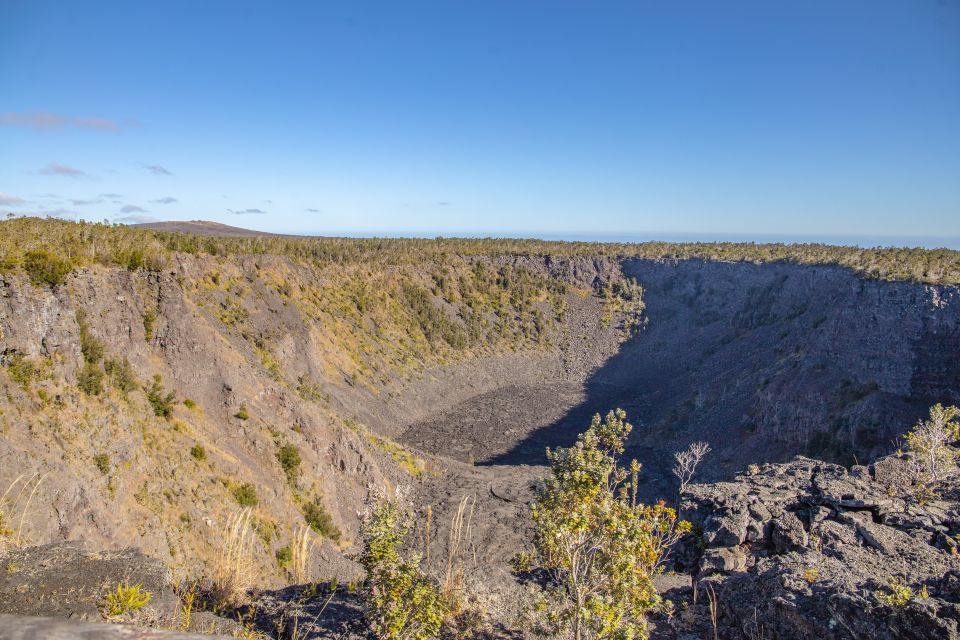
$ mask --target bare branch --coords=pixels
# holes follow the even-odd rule
[[[705,442],[700,441],[691,444],[686,451],[674,453],[676,464],[673,469],[673,474],[680,480],[680,487],[679,492],[681,496],[685,492],[699,465],[705,457],[711,450],[710,446]]]

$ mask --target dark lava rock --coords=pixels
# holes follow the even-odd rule
[[[684,497],[683,512],[702,536],[692,535],[674,556],[678,567],[695,573],[696,590],[674,603],[694,615],[673,616],[668,633],[663,623],[657,625],[657,637],[712,637],[711,604],[715,610],[719,638],[842,639],[960,639],[960,560],[956,543],[960,528],[958,494],[948,485],[940,486],[942,499],[918,504],[906,461],[892,456],[848,472],[844,467],[799,457],[786,464],[770,464],[730,482],[691,486]],[[890,600],[891,580],[910,589],[900,603]]]
[[[98,607],[105,594],[123,581],[131,585],[139,584],[153,595],[148,606],[155,609],[175,606],[176,600],[169,587],[170,577],[168,570],[159,561],[149,558],[136,549],[118,551],[88,552],[78,543],[56,543],[42,546],[15,550],[0,556],[0,614],[67,617],[82,620],[99,620],[101,616]]]

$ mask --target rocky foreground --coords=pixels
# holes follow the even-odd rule
[[[697,629],[711,620],[700,612],[715,598],[718,633],[721,638],[917,638],[960,638],[960,558],[957,554],[960,514],[957,491],[951,486],[943,487],[940,497],[919,502],[913,495],[916,491],[906,460],[891,455],[867,466],[844,467],[800,457],[789,463],[754,466],[734,481],[693,486],[685,498],[683,507],[696,529],[677,559],[694,573],[699,586]],[[668,594],[673,600],[692,599],[691,588]],[[681,629],[685,617],[681,614],[671,627]]]
[[[892,455],[868,466],[844,467],[801,457],[788,463],[753,466],[733,481],[691,486],[682,505],[695,530],[675,552],[673,570],[659,580],[665,597],[674,604],[674,614],[653,621],[653,638],[777,638],[788,639],[845,638],[896,639],[960,638],[960,494],[947,482],[936,497],[920,501],[906,460]],[[11,551],[0,559],[0,613],[24,616],[59,616],[72,621],[3,618],[0,638],[21,638],[27,629],[56,631],[60,637],[104,637],[108,628],[86,624],[105,619],[100,602],[105,591],[120,581],[137,581],[156,593],[150,605],[135,613],[110,620],[186,632],[279,637],[356,637],[365,634],[359,597],[345,584],[302,585],[250,594],[251,604],[226,612],[195,611],[184,620],[183,586],[170,585],[160,564],[136,552],[90,554],[71,543]],[[469,632],[484,637],[515,637],[525,632],[516,625],[517,611],[497,607],[485,610],[486,620],[476,622]],[[481,602],[502,602],[504,592],[520,601],[533,586],[496,579],[474,587]],[[118,628],[108,635],[125,637]]]

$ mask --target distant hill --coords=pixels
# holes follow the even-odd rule
[[[227,225],[212,221],[194,220],[192,221],[168,221],[136,224],[128,225],[133,228],[150,229],[160,231],[190,233],[200,235],[223,237],[242,237],[275,236],[280,235]]]

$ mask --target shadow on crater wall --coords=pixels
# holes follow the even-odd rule
[[[653,476],[668,477],[673,452],[697,440],[707,440],[714,450],[703,476],[708,479],[723,478],[753,462],[782,461],[800,453],[843,463],[863,462],[893,450],[895,438],[921,417],[932,402],[960,402],[960,297],[955,289],[941,293],[950,302],[936,307],[926,286],[863,280],[846,270],[832,267],[688,262],[670,264],[633,260],[623,263],[624,272],[644,285],[649,324],[590,376],[582,387],[580,401],[566,407],[555,420],[532,430],[512,448],[481,461],[486,465],[543,464],[545,447],[568,446],[588,425],[593,414],[621,406],[635,425],[627,454],[638,458]],[[489,420],[499,420],[494,410]]]

